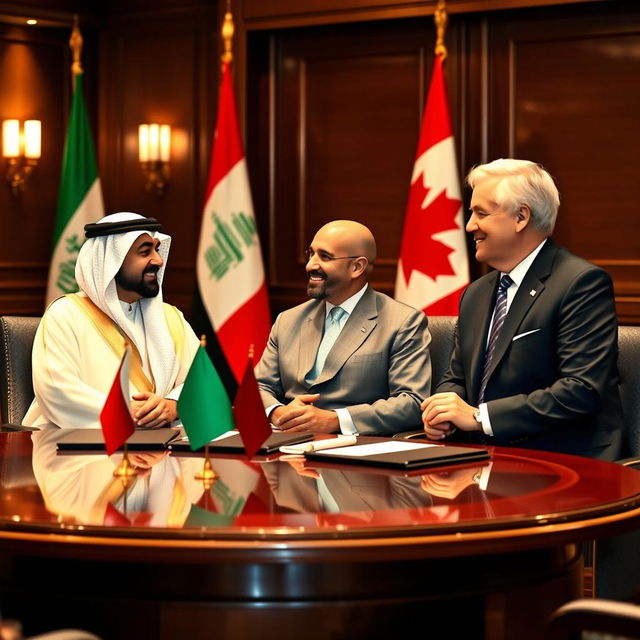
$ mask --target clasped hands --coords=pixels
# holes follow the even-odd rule
[[[148,429],[152,429],[167,426],[172,422],[177,419],[177,401],[165,398],[149,392],[143,392],[132,395],[131,411],[136,427]]]
[[[425,431],[429,439],[440,440],[452,434],[456,428],[465,431],[479,431],[481,427],[474,417],[474,412],[478,409],[468,404],[455,393],[451,392],[435,393],[421,403],[422,417]]]
[[[317,433],[336,433],[340,427],[338,416],[335,411],[321,409],[312,404],[320,398],[320,394],[302,394],[295,397],[289,404],[276,407],[270,414],[270,422],[283,431]]]

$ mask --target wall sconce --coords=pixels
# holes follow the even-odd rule
[[[41,120],[26,120],[21,133],[19,120],[15,119],[3,120],[2,127],[2,155],[8,162],[6,178],[15,197],[24,189],[26,182],[41,156]]]
[[[149,124],[140,124],[139,129],[139,159],[143,173],[146,179],[146,190],[159,196],[163,195],[168,183],[170,172],[169,168],[171,139],[171,129],[169,125]]]

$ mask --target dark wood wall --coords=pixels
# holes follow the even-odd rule
[[[374,286],[392,294],[406,200],[424,100],[433,62],[434,30],[432,16],[435,3],[400,0],[233,0],[236,25],[234,78],[245,137],[253,191],[274,313],[305,298],[302,252],[320,223],[339,217],[355,218],[369,224],[378,238],[380,259],[375,272]],[[49,20],[50,26],[32,30],[15,23],[26,5],[0,3],[0,117],[41,117],[44,127],[43,158],[19,200],[0,184],[0,313],[41,314],[70,91],[68,41],[72,12],[79,10],[85,38],[86,92],[96,140],[107,213],[127,209],[160,218],[174,238],[164,295],[188,313],[195,284],[194,267],[199,225],[214,128],[221,45],[217,36],[225,2],[112,1],[97,11],[93,2],[33,1],[33,10]],[[562,202],[555,239],[575,252],[604,266],[614,275],[620,320],[640,324],[640,218],[633,209],[640,164],[640,6],[634,1],[555,2],[551,0],[451,0],[446,70],[461,178],[472,165],[506,155],[541,161],[558,180]],[[137,125],[151,120],[173,125],[171,182],[163,198],[147,193],[137,160]],[[481,271],[471,258],[473,278]]]

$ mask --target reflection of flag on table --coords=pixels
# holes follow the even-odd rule
[[[247,457],[251,459],[271,434],[272,430],[266,415],[253,370],[253,360],[249,358],[242,381],[236,395],[233,408],[235,423],[240,433]]]
[[[202,448],[213,439],[227,431],[235,428],[229,398],[217,372],[204,348],[201,344],[197,351],[186,378],[177,404],[178,414],[188,436],[191,449],[196,450]]]
[[[395,294],[396,299],[423,311],[429,315],[457,315],[460,294],[469,281],[468,266],[462,206],[453,135],[450,119],[441,55],[436,55],[432,79],[425,109],[406,211],[403,236],[397,274]]]
[[[261,356],[267,341],[271,324],[263,262],[250,191],[245,158],[239,129],[229,63],[224,63],[215,136],[197,258],[197,277],[200,297],[224,355],[236,381],[241,380],[250,344],[255,345],[257,359]],[[201,333],[200,328],[196,322],[195,327]]]
[[[123,357],[100,415],[100,418],[107,454],[111,455],[118,450],[135,431],[135,425],[131,413],[129,401],[129,376],[131,349],[127,344]]]

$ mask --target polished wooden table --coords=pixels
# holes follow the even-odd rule
[[[204,463],[202,457],[138,453],[134,459],[141,472],[127,488],[112,473],[119,456],[56,454],[56,441],[61,432],[0,434],[0,601],[3,616],[22,620],[27,634],[70,625],[91,630],[105,638],[306,638],[374,638],[413,633],[416,627],[436,636],[478,638],[541,638],[547,615],[559,605],[582,594],[582,542],[635,528],[640,522],[640,473],[622,466],[572,456],[492,447],[490,464],[405,473],[306,463],[298,457],[247,460],[228,456],[211,457],[219,478],[208,488],[194,476]]]

